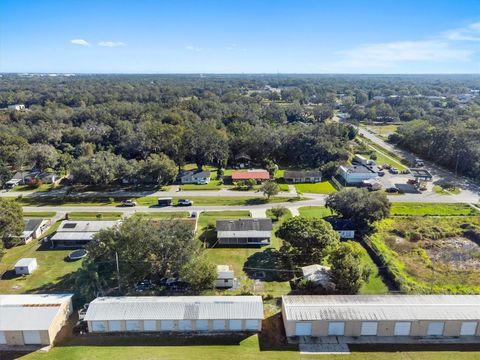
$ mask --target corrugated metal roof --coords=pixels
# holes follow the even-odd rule
[[[36,258],[22,258],[16,262],[15,267],[28,267],[31,263],[36,262]]]
[[[284,305],[286,320],[340,320],[344,321],[353,320],[449,320],[480,319],[480,295],[386,295],[382,296],[374,295],[332,295],[328,296],[283,296],[282,300]]]
[[[285,171],[283,176],[285,179],[298,178],[309,178],[314,177],[321,178],[322,173],[320,172],[322,171],[308,170],[300,170],[296,171]]]
[[[216,220],[216,228],[218,232],[239,231],[272,231],[272,220],[264,218],[256,218],[252,219],[248,219],[228,220]]]
[[[273,232],[269,231],[258,231],[252,230],[250,231],[218,231],[217,233],[217,237],[220,238],[271,238]]]
[[[147,297],[106,297],[98,298],[91,302],[84,320],[91,321],[114,320],[176,320],[215,319],[263,319],[263,306],[261,296],[191,296],[169,297]]]
[[[34,294],[30,295],[0,295],[0,331],[13,331],[36,330],[47,330],[60,309],[60,305],[71,300],[72,294]]]
[[[103,229],[110,228],[120,223],[120,221],[100,221],[95,220],[91,221],[63,221],[57,231],[58,232],[97,232]]]

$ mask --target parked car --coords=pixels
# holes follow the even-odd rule
[[[385,191],[389,193],[398,193],[399,191],[399,189],[395,186],[390,186],[386,188]]]
[[[78,316],[80,321],[84,320],[86,314],[89,306],[89,303],[85,303],[81,309],[79,310],[78,311]]]
[[[379,171],[376,173],[380,176],[384,176],[385,174],[385,172],[383,171]]]
[[[390,169],[391,167],[391,165],[387,164],[383,164],[382,167],[384,169]]]
[[[192,211],[190,217],[193,218],[197,218],[198,217],[198,213],[196,211]]]
[[[137,205],[137,203],[135,201],[127,199],[128,200],[122,200],[121,202],[121,206],[126,207],[133,207]]]
[[[137,292],[141,292],[145,291],[150,290],[154,287],[154,283],[151,280],[145,279],[135,284],[135,289]]]
[[[396,168],[393,167],[389,169],[389,172],[392,174],[399,174],[399,170]]]
[[[191,206],[193,205],[193,201],[186,199],[180,199],[178,202],[178,206]]]
[[[424,165],[424,164],[423,160],[419,159],[415,159],[414,162],[415,166],[418,167],[423,167]]]
[[[413,185],[417,185],[418,183],[419,182],[415,179],[408,179],[407,182],[407,184]]]

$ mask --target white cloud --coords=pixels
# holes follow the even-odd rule
[[[189,51],[200,52],[202,49],[198,47],[190,45],[186,46],[185,45],[185,50]]]
[[[83,39],[72,39],[70,42],[73,44],[83,46],[90,46],[92,45],[85,40]]]
[[[125,46],[126,44],[122,42],[121,42],[103,41],[98,43],[98,46],[107,47],[116,47]]]
[[[473,51],[466,49],[455,47],[443,40],[427,40],[423,41],[405,41],[362,45],[346,51],[341,52],[341,65],[349,67],[388,67],[398,62],[413,61],[464,61],[468,60]]]
[[[339,52],[340,59],[334,64],[327,64],[327,66],[346,68],[387,68],[403,62],[442,62],[453,61],[462,62],[469,61],[474,53],[479,52],[480,48],[469,46],[467,41],[480,41],[480,23],[475,23],[466,27],[447,31],[435,37],[429,39],[419,40],[412,40],[367,44],[362,44],[351,49]]]

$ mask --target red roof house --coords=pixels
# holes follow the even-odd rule
[[[251,179],[259,181],[263,181],[271,179],[270,178],[268,171],[264,170],[250,170],[246,171],[233,171],[232,174],[232,181],[247,180]]]

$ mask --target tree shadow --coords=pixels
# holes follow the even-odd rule
[[[280,312],[266,318],[262,322],[262,330],[259,334],[259,345],[260,351],[298,351],[298,346],[294,344],[288,344],[282,317]]]
[[[249,278],[256,279],[260,279],[265,282],[280,281],[288,281],[293,277],[293,273],[289,271],[282,271],[284,267],[283,259],[281,253],[277,250],[272,248],[268,248],[261,252],[257,252],[248,257],[246,262],[244,264],[243,270]]]

